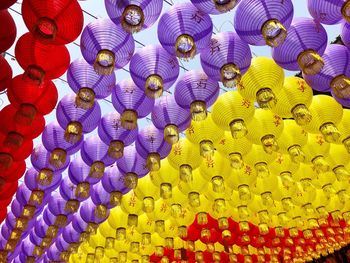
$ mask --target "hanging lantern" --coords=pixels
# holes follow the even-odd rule
[[[190,112],[180,107],[176,102],[173,96],[169,95],[164,96],[157,100],[151,114],[152,121],[155,127],[159,129],[164,130],[164,138],[167,143],[172,144],[176,143],[179,139],[179,133],[185,130],[189,126],[190,122]]]
[[[137,51],[131,59],[130,64],[130,73],[131,77],[135,83],[141,90],[145,92],[148,97],[153,98],[157,98],[159,97],[174,84],[179,74],[179,63],[175,55],[170,55],[166,50],[159,45],[149,45],[144,47]]]
[[[81,40],[81,51],[84,58],[89,64],[93,65],[96,72],[100,75],[110,75],[115,69],[119,69],[125,66],[130,60],[134,52],[135,46],[132,35],[124,31],[120,26],[116,26],[110,19],[99,19],[92,22],[86,26],[82,33]],[[99,46],[95,46],[97,42]]]
[[[99,206],[94,205],[94,204],[91,199],[90,199],[85,202],[82,205],[80,209],[80,215],[83,220],[87,223],[95,223],[99,224],[106,220],[108,217],[109,213],[109,209],[103,206],[97,205]]]
[[[6,10],[1,10],[1,7],[0,10],[0,23],[2,26],[0,30],[0,36],[1,34],[0,43],[0,53],[4,52],[10,48],[13,44],[15,42],[17,31],[16,25],[12,17],[8,11]]]
[[[75,143],[81,140],[83,133],[88,133],[94,130],[97,126],[100,120],[101,116],[101,110],[99,105],[97,101],[94,102],[94,106],[90,109],[86,110],[76,107],[74,95],[67,95],[62,98],[57,107],[56,114],[57,120],[61,127],[65,129],[65,133],[64,137],[67,142],[71,143]]]
[[[122,194],[116,195],[112,194],[112,195],[107,191],[104,188],[101,182],[99,182],[92,187],[91,195],[91,199],[96,206],[103,206],[107,209],[109,210],[117,205],[119,205],[122,199]]]
[[[9,154],[15,162],[16,161],[20,161],[24,160],[30,155],[33,148],[33,141],[29,139],[25,139],[21,134],[14,132],[10,132],[6,134],[0,133],[0,152]]]
[[[55,194],[51,196],[51,200],[48,203],[47,209],[55,216],[56,216],[56,221],[55,219],[54,225],[61,227],[68,225],[68,224],[72,219],[72,214],[76,212],[75,211],[67,209],[67,200],[63,199],[58,193],[55,193]]]
[[[61,182],[59,190],[61,197],[67,201],[65,206],[65,210],[67,210],[67,212],[74,212],[78,211],[81,202],[86,200],[90,195],[90,188],[87,190],[88,194],[86,195],[82,194],[78,194],[81,187],[81,185],[77,185],[73,184],[69,177],[67,175]]]
[[[121,3],[117,3],[117,0],[106,0],[105,4],[107,12],[110,18],[115,24],[119,26],[121,25],[126,32],[133,33],[146,29],[152,26],[160,16],[163,5],[163,0],[157,0],[148,2],[147,0],[128,0]]]
[[[72,155],[78,151],[82,145],[83,139],[74,144],[67,143],[64,137],[65,131],[61,128],[57,122],[52,122],[46,126],[43,132],[42,137],[42,141],[44,146],[51,154],[49,162],[54,166],[61,168],[66,162],[67,155]]]
[[[41,190],[36,190],[32,191],[27,188],[23,183],[18,189],[16,195],[16,199],[18,200],[19,204],[23,206],[28,206],[26,205],[32,206],[38,208],[44,207],[47,203],[49,199],[49,195],[45,194],[45,192]]]
[[[308,10],[312,17],[317,21],[323,24],[330,25],[332,25],[340,23],[343,17],[341,16],[343,15],[345,19],[349,20],[349,16],[347,13],[347,9],[350,7],[346,7],[346,1],[342,0],[323,1],[321,0],[309,0],[307,1],[308,5]]]
[[[304,78],[313,89],[323,92],[327,92],[331,90],[338,98],[343,99],[350,99],[350,68],[347,63],[350,57],[350,53],[347,47],[341,45],[335,44],[331,44],[333,45],[328,45],[322,58],[325,64],[321,71],[315,75],[304,75]]]
[[[20,37],[16,44],[15,51],[15,55],[18,62],[21,67],[25,70],[27,75],[34,80],[40,83],[45,79],[48,80],[55,79],[59,77],[65,73],[69,66],[70,60],[70,56],[68,50],[65,46],[58,46],[47,44],[46,45],[35,39],[32,34],[26,33]]]
[[[205,13],[216,15],[228,12],[233,9],[234,9],[236,5],[241,1],[239,0],[206,0],[202,1],[198,0],[191,0],[192,4],[202,12]]]
[[[201,12],[191,3],[182,3],[173,6],[165,13],[160,18],[158,26],[158,37],[161,44],[170,54],[175,54],[178,58],[189,59],[202,52],[204,48],[206,48],[209,43],[212,34],[213,26],[211,19],[208,14]]]
[[[1,2],[0,6],[0,10],[9,8],[11,6],[17,1],[15,0],[5,0]]]
[[[123,180],[123,176],[120,172],[116,165],[112,167],[110,167],[106,168],[105,175],[102,179],[101,182],[104,190],[102,191],[105,191],[109,193],[110,203],[115,206],[120,205],[121,200],[123,195],[127,193],[129,189],[125,186]]]
[[[10,87],[11,83],[12,75],[12,69],[6,59],[1,56],[0,57],[0,92],[4,91],[5,90]]]
[[[101,141],[97,135],[89,137],[85,140],[82,146],[81,152],[81,156],[84,161],[90,168],[89,176],[95,178],[101,178],[104,174],[105,167],[111,165],[116,161],[108,155],[108,145]]]
[[[24,21],[27,27],[34,37],[45,43],[51,43],[57,45],[64,45],[73,42],[80,34],[82,30],[84,21],[82,9],[77,1],[62,0],[56,1],[49,0],[44,3],[37,0],[24,0],[22,6],[22,12]]]
[[[152,111],[154,104],[154,100],[146,96],[145,92],[137,87],[131,79],[127,80],[123,80],[118,83],[113,90],[112,97],[112,101],[113,105],[117,111],[121,114],[121,123],[123,128],[130,130],[137,128],[137,120],[145,117]]]
[[[185,109],[190,109],[192,120],[196,121],[200,121],[204,120],[207,116],[207,109],[215,102],[219,95],[220,90],[219,85],[216,81],[210,79],[204,72],[200,71],[189,71],[183,75],[181,79],[177,83],[175,89],[174,96],[177,104],[181,107]]]
[[[8,153],[0,153],[0,169],[1,173],[0,180],[0,190],[2,186],[3,188],[6,181],[11,182],[18,180],[22,176],[25,171],[25,164],[24,160],[19,161],[15,161],[12,155]]]
[[[257,0],[251,0],[247,1],[243,1],[237,8],[234,20],[234,24],[236,32],[242,39],[244,41],[252,45],[268,45],[272,47],[277,47],[284,42],[289,31],[289,27],[292,21],[294,11],[292,1],[290,0],[282,2],[278,0],[265,0],[261,1]]]
[[[103,142],[109,145],[108,151],[108,155],[114,159],[118,159],[123,156],[124,147],[128,146],[133,143],[136,139],[138,132],[138,128],[130,130],[123,128],[121,124],[121,116],[116,112],[112,112],[107,114],[102,117],[98,128],[98,132],[99,136]]]
[[[307,75],[313,75],[318,73],[322,70],[324,63],[322,56],[326,48],[328,39],[326,30],[324,28],[319,22],[309,18],[295,18],[292,24],[288,31],[288,35],[284,43],[278,47],[272,49],[272,56],[276,63],[285,69],[295,71],[300,70]]]
[[[161,165],[160,160],[167,157],[171,150],[171,145],[167,143],[164,139],[163,132],[152,125],[149,125],[139,131],[135,146],[137,151],[142,157],[146,159],[146,165],[148,170],[152,172],[153,171],[158,171]]]
[[[32,168],[28,169],[24,176],[24,182],[27,188],[33,191],[33,190],[37,189],[47,191],[52,191],[56,189],[59,185],[61,181],[62,177],[63,176],[59,173],[54,174],[51,181],[46,184],[41,184],[39,180],[39,176],[40,176],[39,172],[34,169],[35,168]]]
[[[342,42],[343,40],[344,45],[348,46],[349,48],[350,44],[350,24],[347,22],[342,22],[341,27],[340,35]]]
[[[76,105],[79,107],[87,110],[93,107],[94,101],[96,99],[102,99],[108,97],[111,93],[116,81],[114,72],[106,76],[101,76],[96,73],[91,65],[87,63],[84,59],[80,58],[72,62],[67,72],[67,80],[69,85],[73,91],[77,94],[76,99]]]
[[[241,40],[241,39],[236,33],[230,32],[224,32],[215,35],[211,40],[209,45],[201,54],[201,64],[204,71],[211,79],[222,82],[225,87],[235,87],[240,81],[242,76],[250,66],[252,55],[248,44]],[[231,49],[233,45],[235,48]]]

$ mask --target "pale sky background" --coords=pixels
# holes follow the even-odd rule
[[[211,16],[214,24],[214,32],[234,31],[233,21],[235,9],[230,12],[221,15]],[[142,47],[141,43],[145,45],[158,43],[157,34],[157,28],[158,24],[157,22],[150,28],[134,35],[137,49]],[[98,18],[107,17],[104,4],[104,0],[86,0],[84,1],[79,1],[83,10]],[[15,20],[17,27],[17,39],[27,31],[21,16],[21,0],[16,3],[8,10]],[[307,0],[292,0],[294,7],[294,17],[310,17],[307,8]],[[62,80],[54,80],[59,94],[59,99],[65,95],[73,92],[64,80],[66,80],[66,75],[62,75]],[[81,39],[77,39],[74,43],[69,44],[68,47],[72,61],[78,58],[82,57],[79,45]],[[269,46],[259,47],[250,46],[254,56],[266,56],[271,57],[271,50]],[[329,43],[334,40],[340,34],[340,25],[325,26],[328,33],[328,37]],[[13,77],[24,72],[18,65],[15,59],[8,55],[4,56],[10,64],[13,70]],[[196,69],[200,68],[199,55],[196,58],[188,62],[181,62],[186,69]],[[112,104],[106,101],[99,101],[102,111],[102,115],[115,110]],[[120,70],[116,71],[116,75],[117,81],[131,77],[127,71],[130,65],[126,65],[125,70]],[[163,6],[162,12],[168,11],[172,4],[188,1],[190,0],[165,0]],[[9,103],[8,102],[6,94],[0,94],[0,110]],[[96,19],[84,12],[84,26]],[[49,123],[55,119],[55,110],[52,113],[46,116],[46,123]],[[139,122],[139,128],[147,124],[148,120],[144,119]],[[41,144],[41,136],[34,140],[35,145]],[[14,46],[7,51],[9,54],[14,55]],[[286,72],[286,75],[291,75],[297,72]],[[96,133],[96,130],[85,137],[86,138]],[[31,163],[27,159],[27,166],[31,168]],[[182,68],[180,74],[185,73]]]

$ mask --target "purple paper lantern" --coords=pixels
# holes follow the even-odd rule
[[[41,207],[47,204],[48,201],[50,197],[50,193],[45,193],[45,191],[41,190],[29,190],[25,184],[21,184],[17,190],[16,194],[16,198],[21,205],[24,206],[31,206],[37,208]]]
[[[118,26],[122,26],[125,31],[131,33],[138,32],[144,29],[151,27],[156,21],[159,17],[163,6],[163,0],[126,0],[122,1],[116,0],[105,0],[105,4],[108,15],[113,22]]]
[[[185,73],[177,83],[175,89],[174,96],[177,104],[184,109],[189,110],[194,121],[200,121],[204,120],[207,116],[207,109],[215,102],[219,95],[220,90],[219,83],[214,80],[209,78],[203,71],[199,70],[193,70]]]
[[[135,146],[137,151],[142,157],[146,159],[146,166],[149,171],[158,171],[160,168],[160,160],[166,158],[170,152],[172,147],[164,139],[163,131],[158,129],[152,124],[139,131]]]
[[[72,221],[68,226],[64,228],[62,232],[62,236],[65,241],[66,242],[72,244],[81,242],[80,241],[80,233],[74,228],[73,223]]]
[[[72,224],[73,228],[79,233],[81,238],[83,239],[88,237],[89,234],[96,234],[97,228],[98,228],[98,224],[94,222],[90,222],[88,223],[83,220],[79,214],[75,214],[73,217]]]
[[[258,46],[267,45],[274,47],[281,45],[285,40],[286,37],[289,32],[289,27],[292,21],[294,13],[293,5],[291,0],[243,0],[237,7],[234,20],[234,26],[237,33],[241,38],[241,39],[249,44]]]
[[[341,26],[341,31],[340,35],[343,42],[347,47],[350,47],[350,24],[346,22],[343,22]]]
[[[298,18],[293,20],[292,24],[288,31],[288,35],[283,44],[276,48],[273,48],[272,53],[273,58],[282,68],[294,71],[301,70],[308,75],[314,75],[321,71],[321,70],[324,65],[321,55],[322,56],[326,48],[328,39],[326,31],[322,25],[316,21],[310,18]]]
[[[170,54],[173,54],[180,58],[186,58],[184,59],[192,58],[197,54],[201,53],[203,49],[207,47],[211,38],[213,28],[213,24],[209,15],[200,11],[192,3],[184,2],[173,6],[165,13],[160,18],[158,26],[158,37],[161,44]]]
[[[127,193],[130,189],[125,186],[124,183],[124,177],[122,173],[119,170],[117,166],[112,166],[114,167],[110,167],[106,168],[105,172],[105,176],[101,180],[103,188],[109,193],[111,194],[118,195],[119,193],[123,194],[123,195]]]
[[[94,130],[97,126],[100,120],[101,116],[101,110],[99,105],[96,100],[93,107],[87,110],[77,107],[75,103],[75,95],[67,95],[62,98],[57,107],[56,114],[57,120],[61,127],[65,129],[64,138],[67,142],[71,143],[75,143],[81,140],[83,133],[89,133]]]
[[[95,205],[90,198],[82,204],[79,210],[79,213],[82,219],[87,223],[94,223],[99,224],[103,222],[108,218],[109,214],[109,209],[103,205]]]
[[[119,69],[125,66],[129,61],[134,52],[135,47],[134,40],[132,35],[124,31],[122,27],[116,25],[109,19],[97,19],[86,26],[81,35],[81,51],[84,58],[89,64],[93,65],[96,72],[102,75],[110,75],[115,69]]]
[[[123,175],[122,182],[123,182],[125,187],[132,189],[136,188],[138,179],[146,175],[149,171],[146,165],[146,161],[142,156],[137,153],[135,146],[129,146],[125,148],[123,157],[121,158],[117,161],[117,165],[119,170]]]
[[[134,82],[130,79],[126,80],[123,80],[118,83],[113,90],[112,97],[112,101],[113,105],[117,111],[121,114],[121,123],[123,128],[130,130],[137,128],[137,119],[146,117],[152,111],[154,104],[154,99],[148,97],[145,92],[136,86]]]
[[[48,203],[47,210],[48,208],[50,212],[57,217],[55,224],[56,225],[61,227],[65,226],[69,223],[71,219],[71,215],[77,211],[78,210],[72,209],[69,205],[68,201],[61,197],[60,193],[55,193],[51,198],[49,202]]]
[[[42,216],[40,216],[36,221],[34,227],[34,232],[38,237],[42,238],[46,237],[51,238],[55,238],[62,230],[56,226],[47,224]]]
[[[21,247],[21,253],[26,259],[25,263],[26,262],[32,262],[28,260],[34,260],[39,257],[40,257],[43,251],[42,252],[42,248],[39,247],[34,244],[30,241],[30,237],[28,235],[23,241]]]
[[[120,204],[122,197],[122,193],[120,192],[109,192],[104,189],[102,182],[99,182],[93,186],[91,197],[92,202],[96,205],[101,205],[105,206],[108,210]]]
[[[51,263],[52,262],[60,262],[61,260],[61,253],[58,249],[55,243],[48,249],[47,254],[47,256]]]
[[[340,99],[350,99],[350,85],[349,87],[350,79],[350,62],[349,64],[350,56],[350,50],[346,47],[342,45],[335,44],[327,45],[327,48],[322,57],[325,64],[321,71],[315,75],[305,75],[303,76],[306,82],[315,90],[323,92],[327,92],[331,91]]]
[[[342,99],[338,97],[337,96],[333,91],[332,89],[331,93],[335,100],[344,107],[346,108],[350,108],[350,98],[346,99]]]
[[[69,85],[73,91],[77,94],[76,98],[76,102],[77,106],[84,109],[88,109],[92,107],[94,103],[95,98],[100,99],[108,97],[111,93],[116,81],[115,73],[113,72],[109,75],[102,76],[97,74],[92,66],[85,61],[84,59],[80,58],[71,63],[69,68],[67,72],[67,80]]]
[[[197,8],[204,13],[212,14],[215,15],[225,13],[233,9],[240,1],[241,0],[191,0],[192,4]]]
[[[138,131],[138,128],[131,130],[126,129],[122,127],[121,122],[121,116],[116,112],[110,112],[102,117],[100,123],[98,127],[98,134],[102,141],[109,146],[108,151],[108,155],[114,159],[118,159],[123,156],[124,147],[125,147],[133,143],[136,139]]]
[[[212,38],[210,44],[200,55],[202,67],[204,71],[211,79],[222,82],[225,87],[234,87],[240,80],[242,75],[247,71],[250,66],[252,57],[251,51],[248,44],[242,40],[235,32],[224,32],[216,35]]]
[[[30,168],[30,170],[29,168],[24,176],[24,182],[27,188],[31,190],[31,191],[36,190],[40,190],[50,192],[54,191],[59,185],[63,176],[59,173],[54,173],[51,181],[46,184],[42,184],[38,182],[40,182],[40,173],[36,170],[34,168]]]
[[[83,136],[79,141],[72,144],[66,141],[64,137],[65,135],[65,130],[56,122],[52,122],[46,126],[43,132],[42,137],[42,142],[44,146],[51,154],[49,161],[52,165],[58,168],[63,167],[67,159],[67,155],[71,155],[75,153],[79,150],[81,146],[83,141]]]
[[[14,199],[11,204],[11,210],[15,217],[18,218],[25,216],[26,216],[26,219],[30,220],[40,214],[44,207],[45,206],[38,206],[38,207],[27,205],[23,205],[16,199]],[[26,220],[22,222],[26,223],[28,221]]]
[[[179,75],[180,70],[178,61],[175,55],[169,54],[162,46],[158,45],[149,45],[144,47],[137,51],[131,59],[130,64],[130,73],[131,77],[136,85],[138,87],[146,93],[146,95],[152,98],[157,98],[161,96],[163,92],[167,90],[174,84],[177,79]]]
[[[173,96],[168,95],[162,97],[156,101],[154,108],[151,115],[152,121],[155,127],[159,129],[164,130],[164,139],[171,145],[176,143],[179,139],[179,133],[185,130],[189,125],[191,121],[191,116],[190,111],[179,106],[176,102]]]
[[[109,166],[115,162],[115,159],[111,158],[108,154],[108,146],[96,135],[94,135],[85,140],[82,147],[81,152],[81,156],[83,160],[86,164],[90,166],[90,177],[99,178],[103,177],[104,171],[106,166]]]
[[[72,183],[69,177],[70,176],[66,176],[61,182],[59,190],[60,194],[63,199],[67,200],[67,206],[71,206],[72,208],[70,209],[77,211],[81,202],[87,199],[90,195],[90,187],[87,195],[79,195],[79,186],[75,184]]]
[[[350,5],[344,0],[308,0],[308,8],[309,12],[314,19],[323,24],[332,25],[339,23],[343,18],[350,21]]]

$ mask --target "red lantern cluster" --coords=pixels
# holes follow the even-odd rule
[[[83,28],[83,13],[77,0],[23,0],[22,7],[22,15],[29,32],[20,37],[16,44],[15,51],[15,56],[24,73],[12,78],[12,69],[4,58],[0,56],[0,91],[7,90],[7,95],[11,104],[2,109],[0,113],[0,205],[4,199],[5,210],[17,188],[17,181],[23,174],[25,170],[25,160],[33,150],[33,139],[41,134],[45,126],[44,115],[49,114],[55,107],[59,96],[55,85],[52,81],[65,73],[70,63],[70,55],[65,45],[75,40],[80,34]],[[6,10],[1,10],[0,15],[0,53],[6,50],[15,42],[16,32],[15,22]],[[16,1],[1,1],[0,8],[7,8]],[[3,219],[2,212],[0,208],[0,223]]]

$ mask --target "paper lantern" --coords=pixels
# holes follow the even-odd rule
[[[215,15],[224,13],[228,12],[234,8],[240,1],[241,0],[213,0],[215,1],[207,0],[202,1],[198,0],[191,0],[192,4],[198,8],[198,9],[204,13],[207,13]]]
[[[12,77],[12,69],[6,59],[1,56],[0,59],[0,80],[0,92],[4,91],[5,90],[10,87],[10,85]]]
[[[0,5],[0,9],[6,9],[12,5],[17,1],[15,0],[4,0]]]
[[[3,26],[1,27],[0,34],[1,35],[0,42],[0,53],[4,52],[10,48],[13,44],[15,41],[17,32],[16,25],[12,17],[8,11],[6,10],[0,10],[0,22]]]
[[[308,3],[308,10],[312,17],[319,22],[323,24],[330,25],[337,24],[341,21],[343,17],[348,20],[349,18],[347,12],[348,12],[348,8],[344,0],[335,0],[324,2],[325,1],[315,0],[308,0],[307,5]]]

